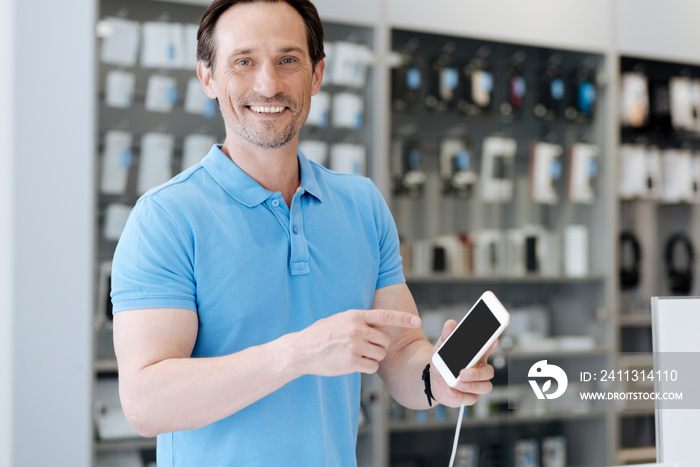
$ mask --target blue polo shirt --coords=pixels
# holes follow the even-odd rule
[[[112,296],[114,311],[162,307],[186,308],[198,312],[199,330],[192,357],[222,356],[273,340],[285,334],[302,330],[320,319],[348,309],[370,309],[376,289],[403,281],[398,235],[388,207],[372,182],[367,178],[332,172],[298,154],[302,182],[288,208],[280,193],[266,190],[235,165],[216,145],[201,162],[143,196],[134,207],[113,257]],[[157,458],[158,466],[255,466],[266,465],[343,466],[356,464],[355,452],[360,404],[360,374],[335,377],[303,376],[234,415],[197,430],[165,434],[158,436]]]

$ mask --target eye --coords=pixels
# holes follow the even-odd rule
[[[286,64],[294,63],[295,61],[295,59],[290,57],[286,57],[288,58],[284,58],[281,63]]]
[[[252,62],[248,59],[242,59],[240,60],[236,61],[237,65],[244,66],[249,66],[251,63]]]

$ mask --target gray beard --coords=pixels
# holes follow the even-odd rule
[[[275,149],[283,147],[290,143],[297,134],[299,130],[295,128],[293,124],[291,124],[278,134],[273,139],[264,139],[256,132],[250,131],[250,129],[246,127],[238,128],[236,132],[245,140],[249,143],[261,149]]]
[[[274,139],[270,140],[263,139],[260,134],[254,131],[240,119],[240,125],[232,124],[230,126],[224,117],[224,122],[227,127],[244,140],[254,146],[263,149],[275,149],[283,147],[290,143],[299,132],[308,115],[301,119],[301,124],[297,126],[295,121],[290,122],[290,124],[279,133],[274,136]],[[216,99],[219,109],[221,115],[224,115],[218,99]],[[290,107],[291,101],[286,98],[282,101]]]

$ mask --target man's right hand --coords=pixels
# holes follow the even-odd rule
[[[320,320],[300,332],[289,335],[289,343],[300,359],[304,374],[311,374],[323,376],[337,376],[356,372],[369,373],[377,372],[380,362],[384,359],[391,344],[391,335],[382,328],[395,327],[414,329],[421,326],[421,319],[414,314],[393,310],[372,309],[370,310],[349,310]]]

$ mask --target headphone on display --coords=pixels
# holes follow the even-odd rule
[[[692,288],[693,278],[694,254],[694,249],[691,241],[686,234],[681,232],[671,235],[667,241],[665,249],[665,259],[668,279],[671,292],[685,295],[689,294]],[[682,268],[678,268],[674,263],[674,252],[678,243],[682,244],[685,250],[686,255],[686,265]]]
[[[632,289],[640,283],[641,275],[640,271],[641,261],[641,248],[637,238],[631,231],[624,231],[620,233],[619,242],[619,261],[620,267],[619,272],[621,290],[627,290]],[[625,245],[631,246],[632,256],[632,264],[628,266],[623,262]]]

